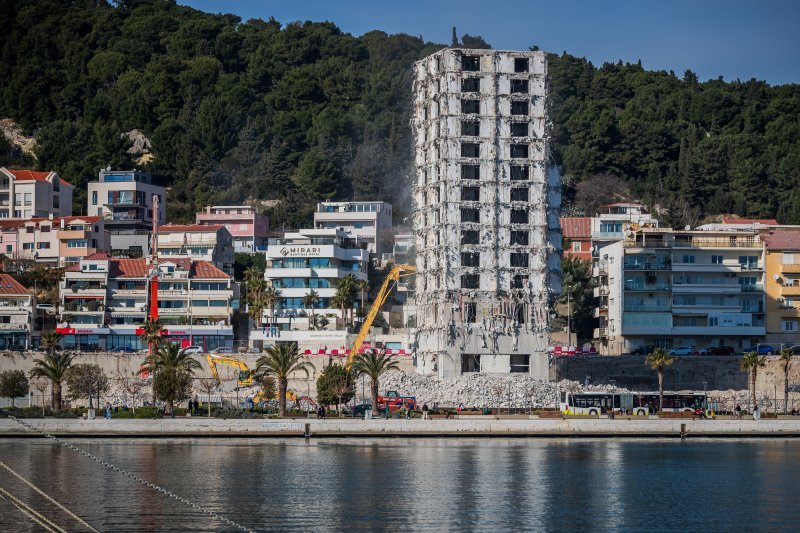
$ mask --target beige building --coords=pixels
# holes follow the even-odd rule
[[[11,276],[7,274],[0,274],[0,349],[4,350],[17,348],[18,349],[30,347],[33,330],[33,322],[36,303],[35,296]]]
[[[109,250],[109,235],[105,228],[105,222],[102,217],[89,216],[85,217],[34,218],[26,220],[14,220],[0,221],[0,252],[11,258],[30,259],[40,262],[62,265],[75,263],[82,258],[95,253]]]
[[[165,258],[184,258],[208,261],[231,276],[233,274],[234,248],[233,238],[229,231],[222,225],[176,225],[169,224],[159,227],[158,234],[158,248],[159,256]]]
[[[72,214],[72,204],[73,186],[61,178],[54,171],[42,172],[30,170],[17,170],[0,167],[0,218],[24,218],[58,216],[68,216]]]
[[[800,229],[783,230],[777,229],[762,233],[766,251],[765,253],[766,279],[765,283],[767,324],[766,341],[778,350],[782,344],[791,345],[800,344],[800,273]]]

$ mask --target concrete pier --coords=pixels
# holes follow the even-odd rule
[[[683,424],[685,438],[750,438],[761,437],[794,438],[800,437],[800,419],[742,420],[636,419],[500,419],[489,417],[479,417],[466,419],[406,420],[393,419],[389,420],[334,419],[322,420],[300,418],[296,419],[227,420],[199,418],[136,420],[26,419],[25,423],[38,430],[58,437],[107,438],[228,438],[254,437],[305,438],[307,424],[309,438],[378,437],[426,438],[437,437],[563,438],[681,438]],[[0,424],[0,438],[42,437],[42,433],[36,433],[9,419],[1,419]]]

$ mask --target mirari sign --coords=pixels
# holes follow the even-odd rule
[[[307,246],[296,246],[290,247],[286,246],[280,249],[280,253],[285,257],[315,257],[321,255],[321,250],[319,247]]]

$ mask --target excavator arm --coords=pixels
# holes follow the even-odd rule
[[[414,274],[416,270],[414,266],[405,264],[396,264],[390,271],[384,280],[378,293],[361,327],[358,335],[349,353],[346,365],[346,369],[350,367],[354,359],[358,353],[377,315],[381,310],[391,291],[392,283],[397,281],[401,277],[409,276]]]
[[[213,377],[219,382],[219,377],[216,365],[217,363],[235,367],[239,369],[238,386],[250,386],[254,383],[252,373],[249,368],[244,362],[234,358],[216,355],[214,354],[207,354],[207,360]]]

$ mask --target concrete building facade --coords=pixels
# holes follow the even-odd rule
[[[196,224],[201,225],[222,225],[231,234],[235,252],[255,252],[264,247],[269,230],[269,220],[267,216],[258,213],[254,207],[248,206],[207,206],[204,212],[196,213]]]
[[[162,187],[153,184],[150,174],[136,170],[112,170],[108,168],[99,172],[98,181],[88,183],[88,214],[106,218],[106,227],[110,233],[110,242],[112,250],[129,254],[132,257],[140,257],[149,255],[149,237],[152,226],[152,196],[157,195],[159,199],[157,214],[157,223],[161,224],[165,223],[166,205],[166,190]]]
[[[234,244],[233,237],[223,225],[178,225],[168,224],[159,227],[157,239],[159,256],[167,258],[186,258],[194,260],[202,260],[210,262],[229,275],[233,275],[234,251]]]
[[[314,227],[318,229],[341,229],[356,237],[359,241],[366,242],[369,250],[377,259],[381,259],[384,255],[392,253],[392,205],[387,203],[378,201],[357,202],[318,202],[314,217]]]
[[[34,320],[36,305],[36,298],[32,293],[18,282],[10,274],[0,274],[0,350],[31,348],[31,338],[34,331]]]
[[[765,263],[766,273],[765,277],[766,309],[766,336],[765,341],[777,349],[800,344],[800,229],[776,230],[761,232],[765,245]]]
[[[415,63],[414,100],[415,162],[416,174],[414,226],[416,257],[417,371],[447,377],[469,372],[521,372],[545,378],[547,374],[548,319],[553,292],[560,291],[559,251],[561,244],[558,211],[560,204],[560,185],[557,173],[549,164],[546,106],[546,60],[545,53],[462,49],[445,49]]]
[[[594,289],[599,302],[596,313],[601,325],[594,333],[604,353],[614,354],[625,353],[640,346],[652,345],[672,350],[682,346],[693,346],[698,353],[710,347],[731,346],[737,353],[756,346],[765,335],[764,260],[762,241],[758,233],[750,231],[674,231],[669,228],[633,231],[625,239],[601,248],[593,271],[599,285]]]
[[[14,218],[21,219],[37,217],[62,216],[72,216],[72,199],[74,187],[69,183],[61,178],[54,171],[44,172],[29,170],[17,170],[0,167],[0,218]]]

